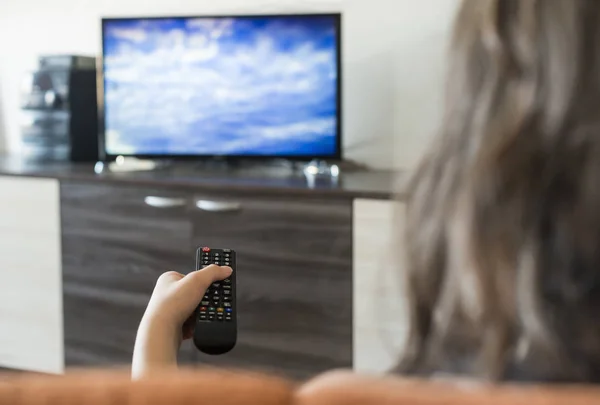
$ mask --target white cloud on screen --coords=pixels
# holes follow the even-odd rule
[[[147,32],[142,29],[120,28],[113,28],[109,30],[109,35],[119,38],[131,41],[136,43],[140,43],[146,41],[147,37]]]
[[[329,51],[317,51],[310,42],[280,53],[269,36],[261,36],[246,47],[237,46],[233,51],[221,49],[219,38],[231,34],[232,21],[199,19],[187,21],[187,27],[194,31],[173,30],[156,41],[159,45],[147,53],[127,44],[121,44],[114,53],[106,57],[107,105],[114,106],[112,111],[106,110],[109,123],[120,129],[135,123],[136,128],[158,129],[165,134],[169,134],[174,143],[187,144],[193,125],[204,120],[219,119],[238,119],[242,126],[245,114],[269,110],[273,103],[273,97],[278,97],[284,103],[290,100],[311,105],[323,97],[323,79],[335,78],[335,56]],[[283,125],[245,126],[244,131],[233,135],[252,134],[251,140],[246,136],[242,139],[233,137],[222,141],[222,150],[234,151],[240,147],[249,147],[256,140],[257,145],[262,141],[275,138],[327,135],[334,132],[335,122],[333,118],[317,119],[305,116],[298,122]],[[116,136],[110,143],[116,150],[121,146],[129,151],[136,140],[125,140],[124,136]],[[118,37],[136,41],[141,36],[120,30]],[[294,105],[295,110],[301,109],[303,105]],[[321,69],[324,73],[314,74]]]
[[[279,139],[283,140],[293,138],[307,140],[318,138],[331,134],[335,129],[336,123],[336,119],[318,119],[316,120],[295,124],[276,126],[254,127],[243,128],[239,131],[245,135],[243,139],[228,142],[222,149],[223,153],[235,152],[241,148],[250,148],[259,147],[267,139]]]
[[[193,19],[187,20],[186,25],[187,28],[192,30],[197,29],[208,32],[212,38],[217,39],[224,35],[231,33],[231,29],[233,25],[234,21],[231,19],[214,19],[200,18],[198,19]]]
[[[106,149],[109,154],[125,154],[123,155],[131,154],[135,154],[136,150],[135,146],[130,145],[126,142],[118,131],[114,130],[108,130],[106,134]]]
[[[205,47],[199,47],[196,49],[188,49],[182,57],[182,62],[187,63],[191,63],[204,62],[213,59],[217,56],[219,52],[219,48],[218,44],[214,42]]]
[[[250,132],[259,131],[265,138],[279,138],[286,139],[295,136],[302,136],[306,134],[321,134],[319,135],[330,133],[334,128],[335,124],[335,120],[327,119],[320,119],[307,122],[298,123],[278,126],[260,127],[249,127]]]

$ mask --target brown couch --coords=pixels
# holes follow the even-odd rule
[[[113,372],[70,372],[66,377],[53,377],[22,375],[0,376],[0,404],[21,405],[189,405],[197,404],[220,405],[254,404],[259,405],[355,405],[362,404],[385,405],[389,404],[410,405],[463,405],[480,404],[503,405],[583,405],[600,404],[600,389],[589,387],[483,386],[461,381],[449,382],[430,382],[393,378],[379,379],[355,376],[348,373],[329,373],[302,385],[267,376],[218,370],[200,370],[159,375],[142,381],[131,382],[127,373]]]

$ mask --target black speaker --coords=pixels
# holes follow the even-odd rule
[[[95,58],[78,56],[46,56],[39,59],[39,69],[25,76],[22,87],[21,120],[22,147],[26,157],[48,160],[63,160],[81,162],[97,161],[99,156],[97,95]]]

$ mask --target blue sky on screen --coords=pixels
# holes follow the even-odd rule
[[[330,155],[336,153],[337,79],[336,36],[333,17],[294,16],[208,19],[108,20],[104,26],[104,52],[106,135],[106,149],[111,154],[291,155]]]

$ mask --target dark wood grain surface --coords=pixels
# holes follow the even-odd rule
[[[249,195],[277,196],[301,196],[305,198],[349,199],[362,198],[388,199],[393,197],[404,199],[405,174],[387,171],[371,171],[367,170],[343,172],[337,184],[320,179],[313,185],[309,184],[301,171],[278,166],[245,165],[234,167],[193,163],[176,163],[156,171],[128,173],[105,173],[98,175],[94,173],[94,163],[36,163],[9,156],[0,156],[0,175],[55,178],[65,181],[82,181],[106,183],[119,183],[132,186],[177,189],[187,191],[220,192],[226,190],[233,193]]]
[[[238,322],[238,344],[231,353],[221,356],[204,356],[186,342],[179,359],[184,363],[214,365],[260,370],[295,378],[307,378],[326,370],[352,367],[352,202],[343,200],[248,197],[230,193],[183,192],[170,189],[141,188],[110,184],[83,182],[63,182],[61,186],[61,218],[63,233],[63,271],[66,366],[101,366],[130,364],[137,327],[158,276],[168,270],[187,272],[193,268],[195,248],[199,246],[230,248],[237,250]],[[186,201],[183,207],[160,209],[143,204],[146,196],[173,197]],[[216,213],[198,208],[199,200],[234,209]]]
[[[191,243],[192,229],[185,207],[181,208],[158,209],[146,205],[143,200],[147,196],[172,196],[188,198],[185,194],[166,193],[162,190],[116,187],[99,184],[63,183],[61,187],[61,210],[64,306],[64,321],[66,366],[97,366],[130,364],[136,331],[158,276],[168,270],[186,272],[193,269],[194,263]],[[192,363],[195,352],[187,345],[182,352],[182,361]]]
[[[193,209],[195,245],[234,249],[237,253],[238,345],[231,353],[218,357],[200,356],[199,362],[216,365],[242,367],[283,374],[288,377],[306,378],[326,370],[337,368],[348,368],[352,366],[352,214],[351,202],[314,201],[225,197],[195,194],[197,199],[227,203],[240,206],[238,210],[230,212],[209,212]]]

